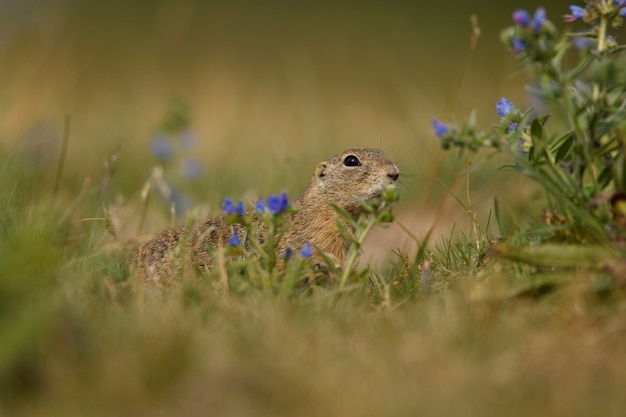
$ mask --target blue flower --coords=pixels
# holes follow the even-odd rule
[[[309,258],[313,256],[313,252],[309,242],[306,243],[306,244],[300,252],[300,255],[304,258]]]
[[[255,206],[255,211],[259,213],[263,213],[265,210],[264,198],[263,200],[262,196],[257,202]]]
[[[508,133],[516,129],[518,124],[514,122],[512,122],[508,125],[507,129],[507,133]]]
[[[518,9],[514,11],[513,16],[513,21],[518,25],[525,27],[529,25],[531,21],[531,19],[529,14],[526,10],[520,9]]]
[[[545,9],[540,7],[540,8],[536,9],[535,13],[534,14],[532,24],[532,28],[534,32],[538,32],[543,26],[544,23],[546,19],[546,16]]]
[[[588,49],[591,45],[591,40],[587,38],[581,38],[577,37],[572,39],[572,42],[574,46],[578,49],[583,50]]]
[[[180,218],[185,216],[185,215],[193,206],[193,201],[190,196],[177,190],[177,189],[171,186],[171,192],[170,199],[174,206],[176,216]]]
[[[511,41],[513,48],[516,52],[520,52],[526,49],[526,43],[522,41],[518,38],[517,37],[513,37],[512,39],[511,37]]]
[[[180,169],[182,176],[188,179],[194,179],[200,176],[202,172],[202,167],[201,163],[197,160],[193,159],[186,159],[181,162]]]
[[[624,7],[620,9],[619,14],[620,16],[625,17],[626,17],[626,7]]]
[[[514,105],[507,98],[503,97],[500,101],[496,103],[496,111],[498,116],[503,117],[510,113],[510,112],[514,110]]]
[[[267,208],[272,215],[276,215],[281,213],[289,208],[289,204],[286,191],[279,195],[269,195],[267,201]]]
[[[222,205],[223,214],[227,215],[232,214],[236,214],[240,216],[243,216],[244,212],[243,203],[239,200],[236,205],[234,204],[232,199],[227,197],[226,197],[223,204]]]
[[[165,162],[171,159],[173,152],[173,147],[171,142],[168,137],[162,134],[158,134],[152,138],[150,142],[150,148],[152,152],[160,161]]]
[[[231,246],[236,247],[240,245],[241,244],[241,240],[237,234],[236,233],[228,240],[228,244]]]
[[[432,119],[432,123],[435,133],[435,135],[439,138],[440,138],[444,136],[449,132],[450,128],[446,125],[441,122],[438,119],[434,118]]]
[[[586,13],[586,10],[583,8],[579,6],[573,5],[570,6],[571,15],[576,19],[580,19],[584,17]]]
[[[285,251],[285,255],[284,256],[285,260],[289,260],[293,255],[293,249],[291,247],[287,247]]]

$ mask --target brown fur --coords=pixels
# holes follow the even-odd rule
[[[293,203],[298,212],[289,215],[287,231],[279,239],[276,253],[283,253],[288,246],[297,251],[308,242],[322,251],[333,255],[341,260],[345,255],[350,243],[339,231],[336,224],[337,215],[331,204],[339,206],[356,219],[363,211],[360,201],[379,197],[385,186],[396,183],[399,173],[397,166],[390,161],[381,150],[370,148],[365,149],[351,149],[334,156],[326,161],[319,163],[307,188]],[[235,233],[241,234],[243,229],[239,225],[227,226],[223,217],[219,216],[193,226],[190,234],[189,227],[181,227],[167,230],[140,246],[133,258],[133,268],[141,279],[159,286],[181,273],[184,267],[190,264],[201,269],[213,267],[213,261],[206,247],[222,245]],[[343,163],[350,155],[359,159],[360,166],[347,166]]]

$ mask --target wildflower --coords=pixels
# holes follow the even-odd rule
[[[232,214],[236,214],[240,216],[243,216],[244,212],[243,204],[240,200],[235,206],[232,199],[226,197],[223,204],[222,205],[223,214],[227,215]]]
[[[585,9],[579,6],[573,5],[571,5],[570,8],[571,14],[569,15],[564,15],[563,18],[565,22],[572,22],[576,20],[584,18],[584,17],[587,13]]]
[[[514,11],[513,16],[513,21],[518,25],[525,27],[529,25],[531,21],[531,19],[529,14],[526,10],[520,9],[518,9]]]
[[[572,39],[573,44],[577,49],[582,50],[588,49],[591,45],[591,40],[587,38],[579,38],[577,37]]]
[[[313,254],[313,252],[309,242],[306,243],[306,244],[300,252],[300,255],[304,258],[310,258]]]
[[[263,213],[265,210],[264,198],[263,200],[262,196],[258,201],[255,206],[255,211],[259,213]]]
[[[516,37],[512,37],[511,40],[512,45],[515,52],[520,52],[526,49],[526,43],[522,41],[518,38]]]
[[[441,122],[438,119],[434,118],[432,119],[432,123],[435,133],[435,135],[439,138],[443,137],[445,135],[449,132],[450,128],[446,125]]]
[[[523,137],[519,139],[517,149],[519,155],[523,156],[527,156],[530,151],[532,147],[532,142],[527,138]]]
[[[532,28],[534,32],[538,32],[543,26],[544,23],[546,19],[546,16],[545,9],[540,7],[540,8],[536,9],[535,13],[534,14],[532,24]]]
[[[503,97],[500,101],[496,103],[496,111],[498,116],[503,117],[510,113],[510,112],[514,110],[514,105],[507,98]]]
[[[512,122],[508,125],[507,129],[507,133],[509,133],[517,128],[518,124],[514,122]]]
[[[232,237],[228,240],[228,244],[231,246],[236,247],[240,245],[241,244],[241,240],[239,237],[235,232]]]
[[[165,162],[171,159],[173,151],[173,147],[171,142],[168,137],[162,134],[158,134],[151,139],[150,144],[150,148],[152,152],[160,161]]]
[[[619,15],[623,17],[626,17],[626,0],[614,0],[613,5],[615,7],[620,9],[619,11]]]
[[[197,160],[188,158],[182,161],[180,167],[181,175],[188,179],[194,179],[200,176],[202,172],[202,167],[201,163]]]
[[[291,247],[287,247],[285,251],[285,255],[284,256],[285,260],[289,260],[293,255],[293,249]]]
[[[177,217],[184,217],[187,212],[193,207],[193,201],[190,196],[184,193],[179,191],[175,188],[171,187],[170,199],[174,206],[175,213]]]
[[[272,215],[276,215],[281,213],[289,208],[289,204],[286,191],[279,195],[269,195],[267,201],[267,208]]]

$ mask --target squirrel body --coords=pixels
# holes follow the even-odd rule
[[[379,198],[386,186],[396,184],[400,173],[398,168],[380,149],[366,148],[347,150],[319,163],[306,189],[293,203],[297,211],[286,214],[287,226],[283,234],[279,236],[276,251],[278,255],[288,248],[299,251],[308,242],[320,251],[331,254],[340,260],[344,258],[351,241],[341,234],[336,223],[337,214],[332,205],[340,207],[356,220],[363,211],[362,202]],[[142,280],[161,285],[175,277],[189,262],[199,269],[212,268],[214,261],[208,247],[217,247],[225,244],[234,234],[243,235],[243,228],[240,224],[227,225],[223,216],[218,216],[194,225],[167,229],[140,246],[133,256],[132,267]]]

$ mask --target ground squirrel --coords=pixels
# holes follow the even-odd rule
[[[287,216],[288,223],[286,231],[278,238],[277,253],[281,254],[289,247],[294,250],[299,250],[308,242],[319,250],[333,255],[341,260],[345,255],[350,244],[349,240],[340,233],[336,223],[337,214],[331,204],[339,206],[356,219],[364,211],[360,202],[379,197],[386,186],[397,182],[399,175],[399,168],[387,158],[382,150],[371,148],[364,149],[351,149],[336,155],[318,164],[307,188],[292,204],[298,211]],[[167,230],[140,246],[133,256],[133,267],[140,279],[160,285],[179,274],[186,259],[201,269],[210,268],[214,265],[208,247],[215,247],[226,242],[236,233],[241,234],[243,229],[237,224],[230,226],[225,224],[223,216],[219,216],[190,227],[184,226]]]

